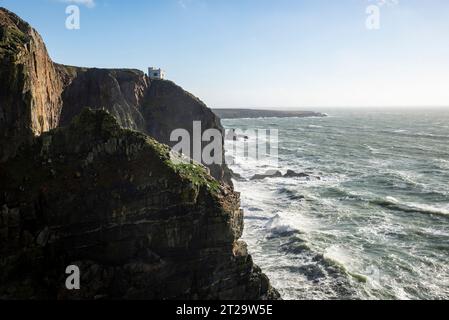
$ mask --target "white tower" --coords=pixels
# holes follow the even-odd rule
[[[164,71],[160,68],[149,67],[148,71],[148,75],[151,80],[160,80],[165,79],[165,71]]]

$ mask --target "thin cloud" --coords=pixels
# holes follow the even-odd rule
[[[377,2],[377,5],[381,7],[383,6],[387,6],[392,7],[390,6],[395,6],[399,5],[399,0],[371,0],[369,1],[373,1]]]
[[[189,4],[192,1],[188,0],[178,0],[178,5],[184,9],[186,9]]]
[[[83,5],[89,8],[91,8],[95,7],[95,0],[59,0],[66,3],[70,3],[79,5]]]

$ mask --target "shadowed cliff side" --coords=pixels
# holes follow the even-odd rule
[[[109,111],[117,120],[122,127],[138,131],[145,132],[145,121],[141,113],[140,106],[149,86],[149,80],[143,72],[137,70],[127,69],[112,69],[82,68],[60,65],[56,64],[56,67],[63,80],[64,86],[64,90],[62,95],[63,105],[60,124],[62,126],[68,125],[75,116],[88,106],[95,109],[104,109]]]
[[[269,281],[252,262],[244,243],[238,241],[242,234],[243,216],[239,206],[239,196],[227,186],[222,186],[200,166],[182,162],[175,164],[170,160],[170,149],[145,135],[121,128],[113,117],[103,111],[93,112],[86,109],[70,126],[44,134],[12,160],[3,164],[0,169],[0,257],[0,299],[30,298],[91,299],[97,298],[182,299],[273,299],[279,296],[269,285]],[[69,265],[80,266],[82,277],[81,291],[75,292],[64,289],[65,268]]]
[[[152,81],[142,108],[142,112],[146,121],[146,132],[157,139],[159,141],[172,147],[178,142],[170,142],[170,134],[174,128],[181,128],[185,129],[189,132],[191,137],[194,137],[193,128],[193,121],[201,122],[201,134],[210,129],[219,129],[222,133],[222,137],[225,136],[223,127],[219,118],[198,98],[187,92],[173,82],[164,80]],[[213,177],[232,186],[232,179],[230,171],[226,165],[214,164],[208,166]],[[222,158],[224,162],[225,157],[224,148],[222,150]],[[206,146],[208,142],[202,142],[202,150]],[[193,151],[193,139],[190,148]],[[224,145],[223,138],[220,145]]]

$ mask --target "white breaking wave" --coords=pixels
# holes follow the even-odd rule
[[[402,202],[399,200],[393,197],[389,196],[390,197],[386,197],[387,203],[389,203],[404,211],[414,211],[422,213],[431,214],[445,215],[449,215],[449,204],[447,204],[440,206],[432,206],[430,205],[411,202]]]

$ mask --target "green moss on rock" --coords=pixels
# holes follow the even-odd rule
[[[29,38],[27,35],[17,28],[11,27],[4,27],[0,26],[1,31],[0,38],[0,55],[17,53],[24,48],[24,44],[29,42]]]
[[[167,164],[172,168],[182,177],[187,179],[192,182],[195,186],[206,187],[210,191],[217,194],[220,190],[220,183],[209,175],[204,167],[197,164],[191,163],[192,164],[186,163],[176,164],[169,160],[168,160]]]

